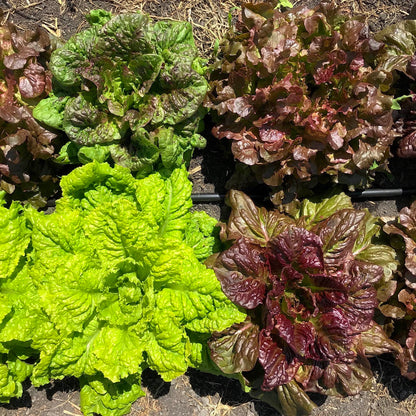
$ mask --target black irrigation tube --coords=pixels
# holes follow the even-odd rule
[[[361,191],[347,192],[345,193],[353,199],[368,200],[377,199],[381,199],[385,198],[386,199],[403,196],[416,195],[416,188],[395,188],[391,189],[370,189]]]
[[[353,199],[358,200],[386,199],[416,194],[416,188],[395,188],[393,189],[371,189],[360,191],[348,192],[344,192],[348,195]],[[193,203],[214,203],[223,202],[225,198],[225,194],[211,193],[199,193],[197,194],[192,194],[191,196]],[[255,195],[248,195],[253,199],[258,199],[262,197]]]

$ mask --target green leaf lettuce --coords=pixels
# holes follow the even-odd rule
[[[171,171],[185,162],[189,162],[193,149],[205,147],[205,139],[198,134],[201,130],[204,113],[202,104],[209,85],[204,77],[204,63],[198,56],[192,33],[192,28],[189,23],[168,21],[152,22],[148,16],[138,13],[116,15],[96,9],[87,18],[91,26],[77,34],[52,54],[50,65],[54,83],[53,95],[39,103],[33,112],[36,118],[46,124],[65,131],[72,144],[62,148],[58,161],[62,163],[87,163],[93,160],[103,162],[107,160],[126,167],[144,177],[154,169],[165,168]]]
[[[0,347],[5,354],[19,353],[18,358],[33,357],[31,382],[36,386],[67,376],[77,376],[81,382],[82,409],[85,414],[121,415],[127,412],[132,402],[143,393],[140,387],[141,371],[148,367],[158,372],[164,380],[169,381],[185,372],[189,366],[204,367],[210,364],[194,358],[196,352],[207,348],[200,342],[205,342],[213,331],[221,331],[246,316],[225,297],[214,272],[199,262],[211,254],[215,241],[212,235],[214,221],[206,215],[189,212],[191,187],[185,169],[177,169],[169,176],[154,174],[142,180],[133,179],[127,168],[94,162],[76,170],[62,180],[63,197],[58,201],[55,212],[49,215],[28,208],[20,217],[12,209],[6,211],[12,220],[2,225],[4,230],[11,225],[27,224],[20,233],[21,249],[16,255],[22,266],[13,271],[16,261],[7,266],[8,274],[0,286],[0,293],[7,301],[1,308]],[[0,388],[0,394],[11,396],[9,383],[5,383],[4,391]],[[5,296],[16,286],[21,288],[18,296]],[[29,252],[23,257],[24,247]]]

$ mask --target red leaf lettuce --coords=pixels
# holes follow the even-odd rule
[[[395,102],[393,103],[394,115],[394,131],[399,138],[397,150],[397,156],[404,158],[412,158],[416,157],[416,114],[415,97],[414,93],[416,86],[415,82],[416,72],[416,20],[405,20],[389,26],[388,26],[376,34],[375,37],[378,41],[385,43],[384,53],[379,58],[379,68],[387,82],[391,84],[390,91],[395,97]]]
[[[46,197],[50,196],[57,187],[57,179],[53,172],[52,165],[48,162],[54,155],[54,141],[56,134],[47,130],[32,117],[32,108],[51,91],[51,74],[46,67],[46,63],[49,59],[52,47],[49,36],[45,30],[39,28],[35,31],[28,31],[19,30],[10,23],[0,27],[0,182],[0,188],[10,194],[16,199],[30,200],[40,206],[46,203]]]
[[[274,9],[267,3],[245,3],[235,30],[230,32],[222,44],[220,56],[210,75],[211,90],[206,105],[212,110],[215,126],[212,133],[218,138],[226,138],[232,141],[232,150],[236,159],[252,168],[258,180],[272,186],[314,186],[318,179],[362,187],[367,183],[370,168],[383,166],[389,154],[389,147],[394,138],[392,130],[392,97],[382,93],[375,59],[383,51],[383,44],[370,37],[366,26],[361,20],[346,16],[327,3],[322,3],[314,9],[299,7],[283,12]]]
[[[416,201],[410,207],[406,207],[401,210],[399,216],[395,221],[384,226],[384,230],[392,236],[392,244],[403,257],[404,254],[404,269],[402,273],[402,277],[392,289],[394,296],[387,302],[380,307],[381,312],[387,318],[386,323],[393,323],[393,329],[392,338],[400,342],[403,348],[403,352],[398,357],[398,364],[403,375],[411,380],[416,379],[416,270]]]

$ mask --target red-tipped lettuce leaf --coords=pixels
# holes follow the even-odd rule
[[[223,224],[223,237],[232,236],[227,242],[232,245],[212,259],[211,263],[226,295],[239,305],[250,309],[251,322],[259,327],[258,361],[263,369],[262,390],[270,391],[293,381],[301,383],[304,388],[329,394],[349,394],[368,384],[371,374],[365,357],[384,352],[396,352],[401,348],[393,341],[387,342],[388,338],[381,327],[375,326],[374,313],[379,303],[377,296],[377,285],[379,281],[392,281],[392,271],[396,268],[393,250],[385,246],[373,244],[381,229],[367,211],[356,211],[345,202],[341,204],[338,212],[335,207],[338,196],[320,203],[304,202],[290,206],[290,215],[277,210],[269,211],[256,207],[249,198],[239,191],[232,191],[232,201],[241,201],[243,204],[232,203],[231,219],[227,226]],[[258,213],[262,211],[262,218],[277,218],[285,227],[273,228],[273,237],[264,238],[265,233],[259,233],[253,238],[253,227],[237,227],[240,212],[246,215],[242,207],[249,207],[258,225]],[[235,328],[220,334],[210,346],[213,359],[219,365],[222,353],[214,346],[235,336]],[[381,254],[379,259],[371,255],[379,247]],[[229,350],[225,362],[232,362]],[[250,372],[244,375],[250,381]],[[351,377],[351,385],[348,380],[348,373]]]
[[[408,335],[405,344],[403,352],[399,357],[398,363],[401,370],[402,375],[406,377],[411,380],[416,380],[416,321],[414,321],[410,327]]]
[[[415,254],[416,248],[416,202],[413,202],[410,207],[406,207],[401,210],[397,219],[393,222],[384,225],[384,231],[391,235],[391,239],[392,243],[398,252],[400,257],[405,257],[404,267],[401,278],[398,283],[394,297],[380,307],[381,312],[386,316],[392,320],[394,331],[392,335],[393,339],[399,342],[403,350],[397,354],[397,363],[401,371],[402,375],[412,380],[416,379],[416,282],[416,258]]]
[[[57,135],[41,126],[32,116],[33,106],[48,95],[52,89],[51,74],[45,63],[49,60],[52,48],[51,42],[47,32],[40,28],[34,31],[17,29],[12,23],[0,27],[0,56],[2,60],[0,67],[0,188],[16,199],[27,200],[38,206],[45,205],[47,198],[57,191],[57,173],[51,161],[55,155],[55,146],[59,144],[56,140]]]
[[[264,302],[266,289],[268,283],[268,269],[261,249],[244,239],[240,239],[238,244],[233,245],[230,249],[222,253],[215,263],[221,265],[213,267],[221,283],[222,288],[230,300],[238,305],[249,309],[253,309]]]
[[[232,209],[225,234],[224,229],[221,237],[225,240],[234,240],[243,237],[258,244],[265,245],[271,239],[282,232],[288,225],[295,223],[292,219],[282,214],[278,211],[267,211],[266,209],[257,207],[250,198],[243,193],[238,191],[231,190],[227,195],[227,203]]]
[[[377,69],[377,58],[383,54],[383,44],[370,37],[364,23],[357,18],[350,18],[325,2],[313,9],[299,7],[283,12],[264,3],[260,6],[249,3],[243,5],[240,19],[221,45],[221,58],[214,66],[210,76],[211,89],[206,104],[212,110],[215,124],[213,131],[214,136],[231,140],[233,153],[237,160],[251,167],[258,180],[272,186],[313,186],[319,180],[330,181],[356,186],[365,186],[369,180],[370,168],[376,163],[380,170],[384,167],[394,135],[392,131],[392,97],[383,93],[380,87],[383,79],[383,91],[388,90],[385,74]]]
[[[154,168],[171,170],[189,162],[194,148],[204,148],[206,140],[198,134],[202,128],[201,121],[205,113],[202,106],[208,85],[203,75],[205,70],[203,61],[198,57],[191,26],[188,22],[170,21],[152,22],[149,16],[139,13],[114,15],[103,10],[94,10],[86,17],[91,26],[75,35],[52,54],[50,65],[54,80],[54,95],[37,106],[34,111],[35,117],[46,124],[65,131],[70,141],[61,151],[58,161],[62,163],[87,163],[93,160],[101,162],[108,160],[126,167],[142,176],[149,174]]]
[[[225,374],[229,374],[252,370],[257,362],[258,356],[259,330],[258,326],[247,320],[246,321],[232,326],[223,333],[214,332],[209,343],[212,353],[212,359],[216,364]]]

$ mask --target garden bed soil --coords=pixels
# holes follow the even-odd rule
[[[227,30],[229,14],[235,17],[239,3],[231,0],[191,0],[187,1],[151,0],[102,1],[98,0],[0,0],[0,7],[3,11],[2,21],[12,21],[20,28],[33,28],[40,25],[56,36],[66,39],[85,26],[84,14],[92,9],[101,8],[114,11],[133,10],[143,10],[155,18],[163,17],[189,20],[194,26],[194,33],[201,53],[208,58],[215,40]],[[138,400],[132,407],[130,416],[158,415],[163,416],[278,416],[277,412],[265,404],[251,398],[242,392],[238,382],[229,379],[203,374],[195,370],[190,370],[184,375],[169,383],[164,382],[154,372],[147,370],[143,375],[143,384],[148,396]],[[314,411],[313,416],[416,416],[416,383],[403,378],[388,355],[370,360],[375,376],[370,390],[346,399],[314,397],[319,407]],[[56,381],[41,388],[35,388],[27,384],[22,397],[0,406],[0,416],[56,416],[66,415],[81,416],[78,383],[74,377]],[[225,184],[233,169],[233,162],[226,151],[227,143],[220,142],[210,136],[207,128],[208,144],[206,149],[195,153],[189,169],[191,179],[194,185],[194,193],[226,193]],[[337,4],[347,12],[362,13],[367,17],[370,29],[375,31],[387,24],[406,18],[413,14],[413,0],[340,0]],[[411,202],[412,196],[395,199],[354,202],[357,208],[367,208],[373,213],[387,220],[396,216],[399,210]],[[393,161],[391,165],[392,174],[387,185],[381,181],[381,186],[416,187],[416,164],[411,161]],[[194,209],[206,211],[218,219],[226,219],[228,211],[223,203],[196,204]],[[316,1],[299,1],[294,4],[315,5]]]

